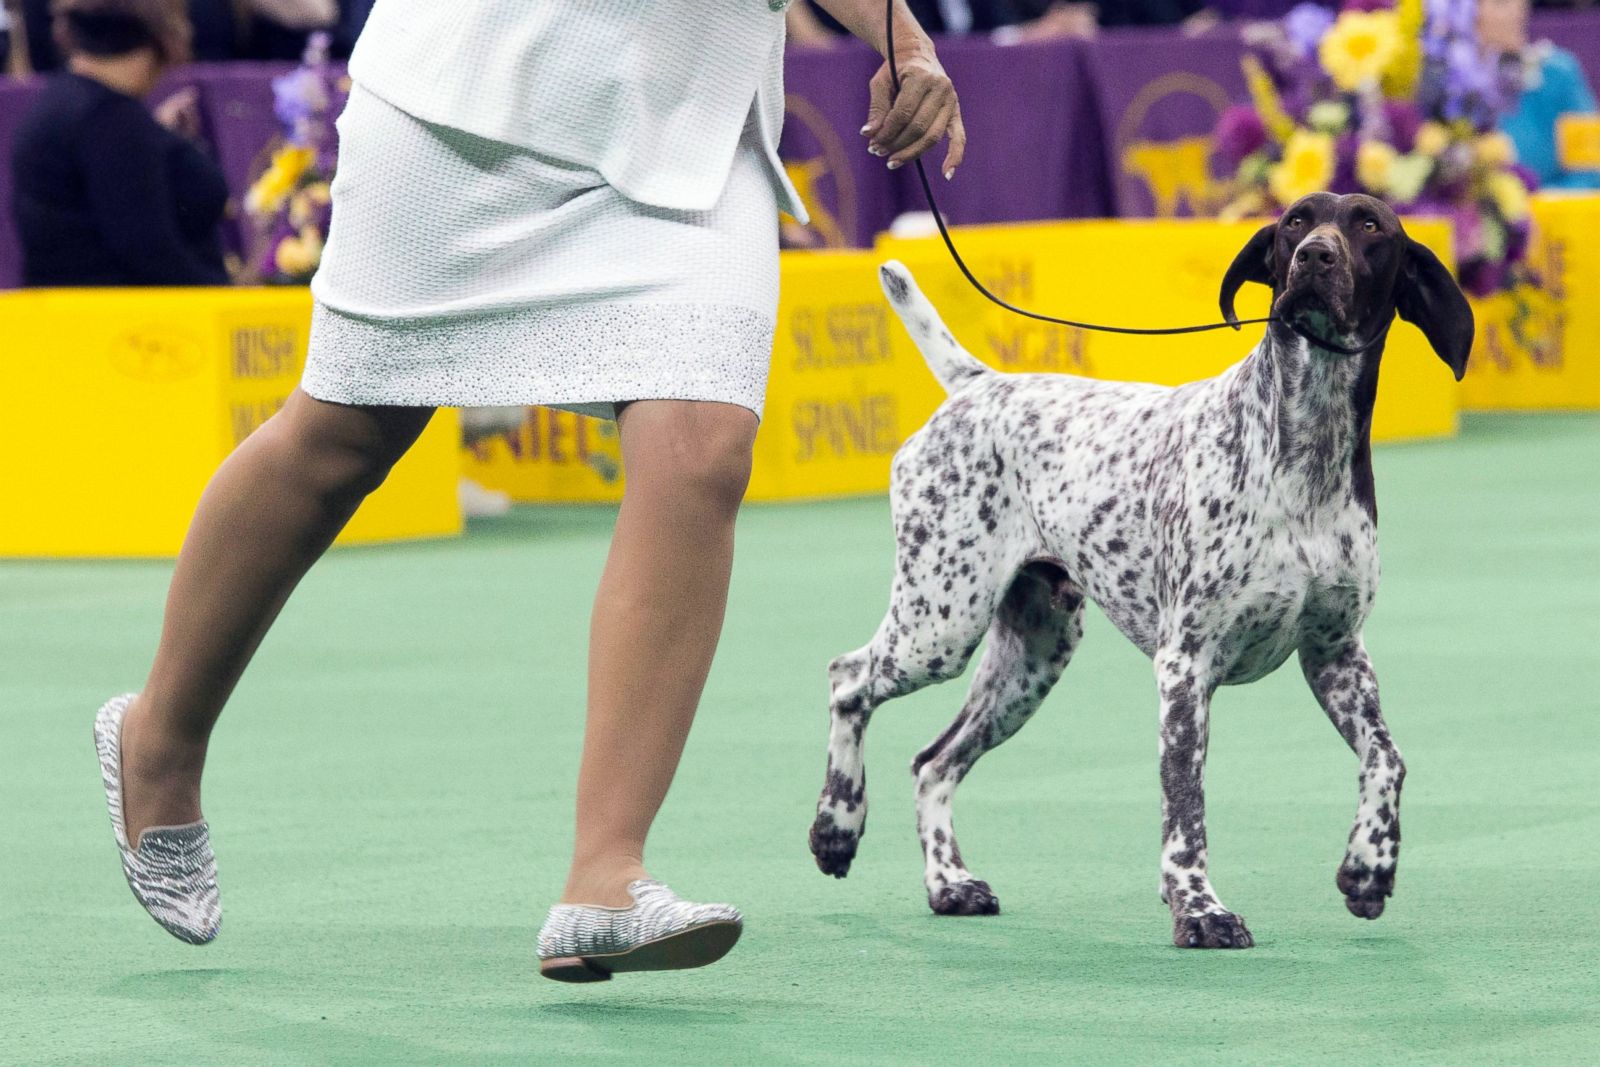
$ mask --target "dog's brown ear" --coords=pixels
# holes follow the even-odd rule
[[[1396,308],[1400,316],[1420,329],[1437,355],[1451,368],[1457,382],[1464,376],[1474,337],[1475,325],[1472,308],[1449,270],[1429,248],[1407,237],[1406,258],[1397,281]]]
[[[1274,255],[1276,223],[1269,223],[1258,230],[1236,256],[1226,272],[1221,285],[1219,304],[1224,319],[1236,329],[1240,328],[1234,305],[1236,294],[1245,282],[1255,282],[1271,287],[1275,281]]]

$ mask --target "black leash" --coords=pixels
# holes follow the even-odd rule
[[[1040,321],[1091,331],[1129,335],[1175,335],[1207,332],[1223,329],[1238,329],[1246,325],[1282,323],[1310,343],[1343,355],[1361,354],[1383,339],[1389,330],[1387,325],[1374,337],[1358,347],[1348,347],[1328,342],[1315,336],[1299,325],[1276,315],[1260,318],[1172,328],[1132,328],[1089,323],[1051,316],[1017,307],[994,294],[977,279],[956,248],[925,171],[922,159],[918,157],[914,162],[923,192],[940,234],[954,262],[971,285],[991,302],[1015,314]],[[901,85],[894,49],[894,0],[886,0],[886,53],[894,93],[897,98]]]

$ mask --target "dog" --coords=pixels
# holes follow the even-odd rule
[[[885,701],[961,675],[982,642],[985,649],[961,712],[912,762],[929,905],[939,915],[998,914],[997,895],[965,867],[952,826],[953,791],[982,754],[1007,740],[1030,718],[1066,667],[1081,638],[1084,601],[1092,599],[1119,630],[1153,660],[1160,699],[1161,891],[1180,948],[1247,948],[1255,942],[1243,919],[1223,906],[1208,876],[1203,784],[1210,702],[1217,687],[1257,681],[1296,653],[1313,694],[1360,761],[1358,810],[1336,883],[1353,915],[1375,920],[1393,891],[1400,838],[1399,801],[1405,766],[1381,715],[1377,681],[1361,635],[1380,578],[1369,433],[1386,333],[1396,314],[1416,326],[1460,381],[1474,334],[1473,312],[1445,265],[1406,233],[1392,209],[1368,196],[1319,193],[1301,199],[1251,238],[1227,269],[1219,294],[1222,313],[1238,329],[1233,298],[1247,281],[1272,287],[1275,318],[1248,357],[1217,377],[1177,387],[993,371],[958,345],[902,265],[882,266],[882,289],[950,396],[893,458],[891,499],[898,552],[888,612],[868,644],[831,662],[827,774],[810,834],[810,848],[823,873],[845,878],[858,848],[867,812],[862,739],[872,713]]]

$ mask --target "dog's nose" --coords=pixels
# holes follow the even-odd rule
[[[1338,248],[1332,239],[1324,235],[1312,235],[1303,241],[1297,249],[1294,257],[1296,267],[1300,269],[1309,269],[1314,273],[1322,273],[1333,267],[1337,260]]]

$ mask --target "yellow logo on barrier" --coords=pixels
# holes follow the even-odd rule
[[[784,216],[782,232],[786,246],[808,248],[847,248],[858,223],[857,193],[847,153],[836,131],[817,108],[801,97],[790,93],[786,98],[786,117],[805,130],[820,147],[820,154],[806,160],[785,163],[785,170],[800,196],[811,219],[807,227]],[[823,187],[829,184],[833,186],[832,207],[823,202]]]
[[[543,407],[528,407],[525,419],[512,432],[487,437],[468,448],[463,455],[465,476],[490,488],[508,493],[516,500],[557,501],[600,501],[621,499],[623,474],[617,428],[613,422]]]
[[[304,346],[301,339],[301,331],[293,325],[271,322],[237,326],[230,333],[230,373],[235,380],[298,379],[302,367]]]
[[[205,361],[205,349],[197,338],[187,333],[162,324],[148,324],[122,333],[115,338],[108,353],[111,366],[122,376],[153,384],[165,384],[188,379],[200,373]]]
[[[1117,136],[1120,163],[1124,172],[1141,180],[1151,194],[1156,217],[1174,217],[1185,204],[1193,216],[1201,217],[1213,214],[1226,201],[1226,184],[1213,178],[1209,166],[1214,140],[1211,135],[1188,136],[1164,141],[1137,137],[1148,115],[1165,99],[1177,94],[1201,98],[1218,118],[1230,103],[1229,93],[1214,81],[1189,72],[1179,72],[1156,78],[1141,89],[1122,116]]]

